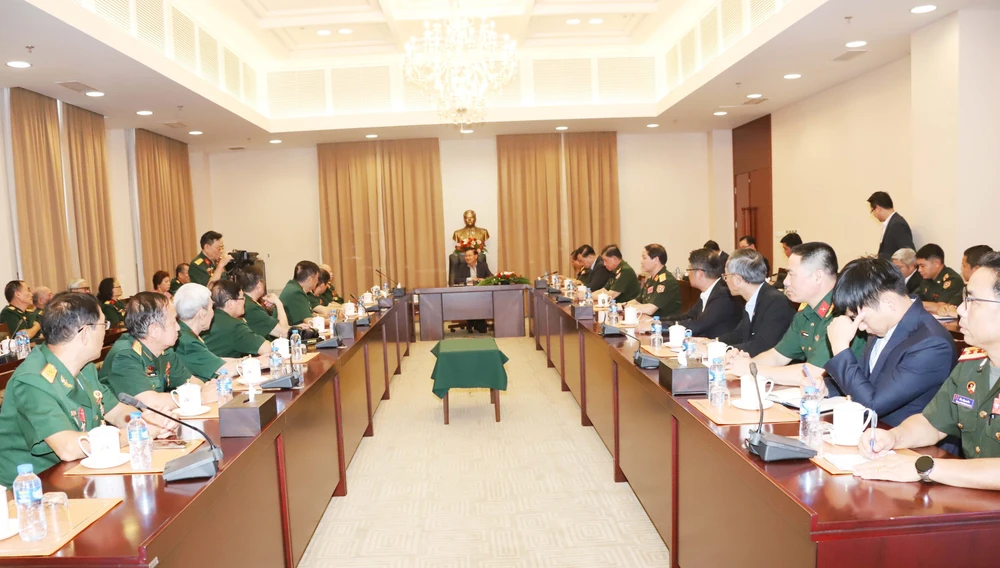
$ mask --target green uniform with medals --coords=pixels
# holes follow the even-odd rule
[[[266,338],[270,336],[272,330],[280,323],[278,317],[267,312],[266,309],[247,295],[245,295],[245,311],[244,318],[247,324],[254,333],[262,337]]]
[[[266,337],[254,333],[243,318],[235,318],[222,310],[216,309],[211,327],[204,337],[205,344],[210,351],[220,357],[238,358],[247,355],[252,355],[256,356],[261,346],[267,341]]]
[[[169,292],[172,296],[176,295],[177,290],[183,285],[178,279],[174,278],[171,281]]]
[[[0,323],[6,324],[11,338],[15,335],[16,331],[25,330],[33,326],[36,321],[41,315],[37,312],[28,312],[16,307],[12,305],[8,305],[0,311]]]
[[[123,324],[125,317],[125,307],[124,303],[114,300],[109,300],[102,303],[100,307],[105,316],[106,320],[110,322],[111,328],[115,328]]]
[[[641,304],[654,304],[658,309],[653,315],[661,318],[680,313],[681,309],[681,295],[679,283],[664,266],[653,276],[645,281],[645,287],[640,291],[637,301]]]
[[[821,368],[832,358],[832,351],[827,336],[827,328],[833,317],[832,291],[827,294],[816,308],[806,305],[794,315],[790,327],[774,348],[780,354],[795,361],[803,361]],[[862,336],[856,336],[850,346],[851,350],[858,359],[862,361],[866,341]]]
[[[964,458],[1000,458],[1000,419],[990,417],[994,412],[994,403],[1000,395],[1000,379],[990,386],[992,373],[994,380],[1000,375],[1000,369],[993,369],[984,350],[973,347],[964,350],[954,368],[937,393],[923,410],[923,416],[940,432],[960,438]]]
[[[207,258],[203,253],[199,253],[189,264],[189,277],[191,282],[207,286],[216,267],[216,263]]]
[[[300,284],[292,278],[286,285],[279,296],[286,313],[289,325],[299,325],[307,318],[312,317],[312,309],[307,295]]]
[[[123,392],[133,396],[146,391],[169,392],[188,381],[192,375],[171,347],[158,356],[154,356],[142,342],[134,338],[128,333],[123,333],[108,352],[99,373],[100,380],[117,394]]]
[[[76,377],[68,372],[60,360],[43,344],[34,349],[15,371],[8,384],[0,414],[0,484],[10,487],[17,474],[16,469],[19,464],[30,463],[37,474],[59,463],[60,459],[45,441],[47,437],[65,431],[85,432],[101,425],[105,415],[118,404],[114,393],[98,380],[98,374],[94,365],[88,362]]]
[[[943,267],[934,280],[923,279],[916,292],[921,301],[932,302],[943,302],[955,306],[961,305],[964,285],[961,275],[949,267]]]
[[[609,291],[614,291],[620,293],[615,302],[622,304],[637,298],[640,292],[640,286],[636,272],[623,259],[606,284],[605,289]]]
[[[174,348],[177,355],[189,371],[196,377],[206,380],[212,379],[220,368],[224,365],[225,361],[210,351],[202,339],[193,333],[189,327],[183,322],[179,322],[180,330],[177,343]]]

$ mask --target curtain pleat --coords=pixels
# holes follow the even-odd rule
[[[619,243],[620,231],[619,198],[617,155],[617,136],[615,132],[567,133],[563,141],[566,161],[566,178],[570,247],[574,248],[583,244],[590,244],[599,252],[604,245]]]

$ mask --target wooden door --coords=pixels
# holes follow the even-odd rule
[[[738,246],[739,240],[742,236],[751,234],[750,229],[751,222],[750,215],[750,173],[744,173],[735,176],[734,192],[735,232],[734,243]]]
[[[771,167],[750,171],[750,203],[751,233],[757,241],[758,251],[771,262],[772,267],[776,265],[773,255],[773,223],[772,200],[772,177]]]

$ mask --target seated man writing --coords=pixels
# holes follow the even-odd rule
[[[924,309],[922,303],[907,296],[904,276],[890,261],[880,258],[860,258],[848,264],[841,273],[832,295],[833,303],[846,314],[838,316],[830,323],[827,332],[833,356],[824,366],[834,389],[876,412],[880,422],[896,426],[909,417],[922,411],[951,372],[958,351],[951,334]],[[859,358],[848,348],[859,330],[868,333],[867,347]]]
[[[775,347],[752,358],[758,368],[760,375],[774,380],[776,384],[800,386],[805,378],[801,365],[791,364],[802,361],[816,380],[826,372],[823,367],[831,357],[831,351],[827,336],[827,328],[833,317],[832,291],[836,283],[838,266],[835,252],[828,244],[817,242],[810,242],[795,246],[790,252],[785,287],[785,295],[794,302],[806,302],[806,306],[796,313],[789,328]],[[751,358],[747,353],[737,353],[731,357],[726,370],[741,376],[748,375]],[[851,350],[860,357],[865,340],[856,336],[851,343]]]
[[[733,297],[726,283],[721,277],[725,267],[720,256],[712,250],[704,248],[690,252],[689,259],[688,278],[691,286],[701,292],[698,302],[686,313],[678,316],[677,323],[691,330],[694,337],[715,338],[736,328],[740,318],[740,305]]]
[[[667,253],[662,245],[653,243],[645,246],[642,255],[641,268],[649,277],[646,281],[645,286],[640,292],[638,298],[627,303],[636,307],[640,313],[651,316],[657,316],[664,320],[667,316],[678,313],[681,307],[681,297],[679,284],[670,272],[666,269]]]
[[[244,303],[245,311],[243,317],[253,332],[265,338],[270,337],[278,338],[287,336],[289,329],[287,314],[280,299],[275,294],[266,292],[266,285],[263,272],[258,266],[247,266],[236,273],[236,281],[244,292]]]
[[[611,275],[601,290],[593,290],[594,297],[601,293],[605,293],[620,304],[624,304],[638,297],[640,290],[638,278],[633,268],[624,261],[620,250],[617,245],[608,245],[603,250],[601,254],[604,265]]]
[[[981,266],[972,274],[963,301],[959,307],[960,327],[966,342],[974,347],[965,350],[943,385],[920,414],[913,415],[891,430],[869,429],[861,438],[858,449],[866,457],[878,459],[856,466],[855,475],[868,479],[908,482],[923,481],[980,489],[1000,490],[1000,420],[993,419],[997,411],[994,402],[1000,392],[1000,254],[990,253],[981,260]],[[955,459],[935,460],[928,456],[903,455],[899,453],[887,455],[890,450],[924,447],[936,444],[949,435],[960,437],[964,460]]]
[[[229,358],[239,358],[247,355],[256,356],[268,356],[271,351],[271,344],[266,338],[253,332],[243,317],[245,309],[245,296],[239,285],[231,281],[218,281],[210,287],[214,310],[214,316],[209,331],[203,338],[208,349],[218,357]]]
[[[18,464],[32,464],[36,475],[63,461],[73,461],[86,457],[79,445],[80,439],[88,431],[107,422],[121,429],[120,444],[127,445],[127,417],[136,409],[118,402],[115,393],[99,381],[96,369],[92,362],[100,356],[107,324],[96,298],[88,294],[62,293],[55,296],[47,306],[41,325],[48,343],[35,347],[13,374],[8,384],[0,415],[0,484],[10,487],[17,475]],[[178,425],[147,411],[144,415],[151,436],[172,434]]]
[[[734,330],[723,334],[718,337],[720,341],[754,357],[774,347],[789,328],[795,312],[785,295],[767,283],[768,265],[765,258],[754,249],[742,248],[733,253],[730,257],[724,277],[732,294],[741,296],[746,301],[739,323]]]

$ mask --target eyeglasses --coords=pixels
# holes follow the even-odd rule
[[[88,286],[86,287],[73,288],[69,291],[74,292],[87,292],[87,293],[91,292],[91,287]]]
[[[971,303],[980,302],[1000,304],[1000,300],[993,300],[982,298],[977,298],[968,294],[967,289],[963,289],[963,293],[962,293],[964,305],[967,311]]]
[[[102,326],[105,331],[110,330],[111,324],[110,320],[105,320],[104,323],[100,322],[89,324],[85,324],[80,328],[78,329],[77,333],[82,332],[85,328],[90,327],[101,328]]]
[[[700,271],[704,272],[704,270],[699,268],[688,268],[683,272],[688,273],[690,273],[694,271]]]

